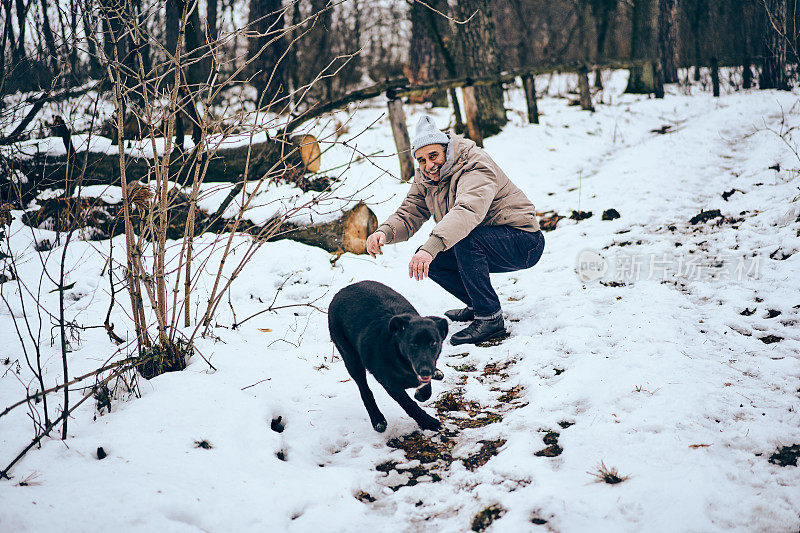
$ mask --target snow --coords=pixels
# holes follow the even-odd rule
[[[0,482],[0,531],[83,530],[168,531],[466,531],[477,512],[496,504],[506,510],[490,531],[796,531],[800,525],[800,469],[767,461],[777,448],[800,443],[798,392],[799,249],[797,133],[799,92],[727,91],[718,100],[696,87],[669,86],[665,100],[622,94],[626,74],[612,74],[596,113],[582,112],[561,97],[575,81],[567,75],[540,80],[542,125],[527,125],[521,89],[509,90],[510,125],[486,142],[487,151],[542,212],[592,211],[591,219],[563,220],[546,237],[545,255],[533,269],[493,277],[512,336],[495,347],[445,346],[438,367],[445,373],[426,409],[444,392],[457,391],[503,419],[481,427],[456,430],[457,413],[444,423],[453,433],[455,462],[403,488],[420,464],[386,443],[418,428],[373,380],[372,389],[389,425],[384,435],[373,432],[357,391],[329,339],[324,309],[337,290],[358,280],[375,279],[403,293],[423,315],[441,314],[459,303],[430,281],[409,280],[406,262],[432,229],[430,222],[408,242],[387,247],[377,259],[346,254],[335,260],[325,251],[286,240],[264,244],[234,283],[217,314],[213,335],[197,340],[197,348],[216,370],[196,354],[186,370],[137,381],[141,398],[119,389],[109,411],[97,412],[91,399],[72,416],[68,440],[46,439],[12,470],[13,480]],[[342,181],[326,203],[298,214],[296,220],[318,220],[354,199],[365,199],[382,222],[405,195],[383,100],[377,99],[351,113],[350,132],[331,145],[331,122],[307,128],[328,143],[322,165]],[[106,257],[113,252],[116,279],[123,277],[124,237],[109,241],[73,241],[67,252],[67,315],[83,326],[102,324],[110,302]],[[34,298],[11,281],[0,285],[0,363],[0,408],[12,404],[37,387],[20,349],[12,318],[28,317],[36,334]],[[39,253],[32,244],[56,234],[23,226],[16,211],[9,242],[17,253],[15,269],[49,312],[57,309],[56,282],[41,276],[44,265],[56,273],[63,248]],[[75,376],[128,354],[111,343],[102,329],[84,329],[71,339],[70,375]],[[5,467],[32,437],[32,423],[24,406],[0,419],[0,467]],[[209,260],[193,291],[193,321],[201,313],[227,236],[206,234],[197,241],[198,263]],[[247,217],[262,221],[312,197],[283,185],[269,184]],[[47,387],[62,379],[58,336],[44,313],[41,342]],[[118,335],[133,338],[123,283],[119,283],[111,319]],[[599,255],[608,267],[602,279],[582,282],[578,257],[586,250]],[[485,465],[470,471],[462,462],[496,438],[506,441]],[[213,211],[229,192],[219,184],[205,184],[200,207]],[[558,431],[558,457],[537,456],[547,431]],[[594,476],[601,462],[629,478],[613,486]],[[693,215],[717,208],[726,219],[691,225]],[[230,327],[273,303],[286,308],[256,316],[235,329]],[[520,397],[507,404],[498,398],[511,387],[522,387]],[[250,240],[236,236],[234,259],[241,257]],[[423,107],[407,106],[408,122],[412,127]],[[49,396],[51,416],[59,414],[60,395]],[[601,212],[614,207],[622,217],[601,221]],[[387,474],[374,468],[389,460],[400,463]],[[445,110],[432,110],[438,125],[448,125]],[[279,415],[286,428],[280,434],[269,427]],[[485,372],[491,363],[501,363],[503,376]],[[784,338],[770,345],[759,339],[770,335]],[[362,502],[354,496],[363,491],[376,500]],[[361,153],[372,155],[371,161],[351,161]],[[89,391],[73,389],[71,403]],[[109,456],[97,460],[100,445]]]

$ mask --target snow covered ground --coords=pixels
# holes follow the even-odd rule
[[[447,430],[422,433],[373,380],[373,390],[390,426],[384,435],[373,432],[356,389],[330,341],[324,312],[303,305],[260,315],[233,331],[229,325],[268,306],[281,286],[276,305],[315,303],[324,309],[338,288],[368,278],[387,283],[407,297],[422,314],[440,314],[458,303],[429,280],[417,283],[407,277],[407,262],[433,226],[429,223],[410,242],[388,247],[379,259],[345,254],[335,262],[325,251],[288,241],[265,244],[232,287],[229,305],[221,306],[212,337],[198,340],[198,348],[217,370],[195,356],[186,370],[138,381],[141,398],[121,394],[100,414],[91,400],[70,419],[68,440],[48,439],[14,468],[12,481],[0,481],[0,531],[392,531],[461,531],[488,526],[490,531],[797,531],[800,526],[800,468],[768,461],[780,447],[800,444],[800,340],[798,138],[800,92],[736,91],[714,100],[708,92],[672,87],[663,101],[621,94],[625,73],[615,73],[596,113],[583,112],[560,97],[570,80],[556,77],[540,105],[542,125],[527,125],[521,91],[510,92],[510,125],[486,142],[488,152],[542,212],[591,211],[591,218],[561,221],[548,233],[542,261],[530,270],[494,277],[512,336],[495,346],[445,346],[438,366],[445,374],[425,408],[438,413]],[[399,171],[383,103],[378,99],[352,116],[349,137],[374,124],[349,144],[376,157],[347,168],[340,192],[366,199],[381,221],[397,207],[408,187],[394,178]],[[102,324],[110,298],[105,267],[110,242],[74,242],[68,252],[69,315],[82,325]],[[6,282],[0,312],[0,409],[20,399],[31,379],[9,313],[21,318],[20,295]],[[36,288],[44,261],[57,266],[61,248],[40,255],[31,243],[51,235],[21,226],[17,214],[10,234],[20,274]],[[92,371],[117,353],[102,329],[87,329],[71,343],[70,375]],[[4,467],[30,439],[34,425],[23,407],[0,420],[0,467]],[[60,380],[58,337],[46,321],[42,331],[48,386]],[[326,168],[340,167],[354,155],[346,146],[334,146],[324,154]],[[112,319],[118,333],[132,336],[121,292]],[[57,310],[55,284],[42,279],[42,307]],[[602,463],[623,481],[611,485],[598,479]],[[694,225],[689,221],[702,211],[719,210],[721,216]],[[123,262],[124,239],[113,240],[113,255]],[[210,277],[195,290],[195,302],[203,299]],[[622,217],[601,221],[603,211],[614,208]],[[423,108],[407,108],[411,127]],[[446,126],[447,114],[435,109],[438,124]],[[600,279],[581,257],[598,264]],[[58,396],[52,396],[50,410],[57,413]],[[210,249],[216,236],[203,236]],[[98,446],[108,454],[98,461]]]

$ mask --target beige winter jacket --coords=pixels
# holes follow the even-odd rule
[[[410,238],[432,214],[436,224],[430,237],[421,248],[435,257],[439,252],[450,248],[466,236],[478,225],[507,225],[531,232],[540,230],[534,206],[519,188],[515,186],[486,152],[472,141],[456,135],[451,135],[451,141],[454,145],[452,168],[437,182],[427,179],[417,167],[410,191],[400,207],[377,229],[385,233],[387,244],[404,241]]]

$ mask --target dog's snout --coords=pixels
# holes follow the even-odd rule
[[[425,363],[420,365],[415,369],[418,375],[423,378],[428,378],[432,376],[435,370],[432,364]]]

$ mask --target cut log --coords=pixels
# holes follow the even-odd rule
[[[355,254],[366,254],[366,238],[377,229],[377,218],[370,208],[360,201],[354,208],[342,211],[336,219],[329,222],[303,226],[285,223],[275,232],[272,220],[263,226],[257,226],[242,219],[239,226],[240,231],[259,237],[266,234],[269,241],[287,239],[322,248],[331,253],[340,254],[347,252]],[[71,197],[44,200],[39,209],[25,212],[21,222],[32,227],[57,231],[79,230],[82,238],[89,240],[101,240],[123,234],[122,203],[111,204],[98,198],[81,198]],[[174,191],[170,193],[171,199],[167,229],[167,239],[183,239],[188,213],[188,197]],[[209,231],[217,233],[228,231],[231,221],[212,217],[198,209],[195,213],[194,234],[198,236]],[[133,227],[138,228],[143,217],[150,208],[149,197],[145,195],[137,195],[135,191],[150,191],[146,188],[137,185],[131,201]]]
[[[349,253],[358,254],[366,254],[366,238],[377,229],[377,218],[370,208],[360,201],[356,206],[347,211],[343,211],[336,219],[330,222],[305,226],[294,226],[290,224],[284,224],[279,232],[269,240],[289,239],[310,245],[319,247],[335,254]]]
[[[308,172],[316,172],[320,169],[321,153],[317,140],[311,135],[295,136],[287,142],[271,140],[252,145],[248,181],[259,179],[277,164],[274,171],[276,177],[283,176],[288,179],[293,180]],[[0,200],[15,201],[22,197],[24,204],[39,191],[48,188],[65,188],[69,168],[67,156],[36,155],[30,158],[21,159],[11,162],[12,168],[22,172],[27,179],[27,183],[0,183]],[[71,157],[76,171],[82,168],[86,160],[86,171],[82,177],[75,175],[72,181],[84,185],[106,184],[119,185],[120,178],[119,157],[117,153],[106,153],[79,151]],[[248,145],[229,148],[219,148],[211,156],[204,182],[237,182],[243,179],[247,161]],[[169,179],[182,184],[194,178],[190,171],[195,153],[186,154],[175,150],[171,157]],[[129,156],[126,160],[126,181],[147,181],[154,169],[153,159]]]
[[[307,172],[314,173],[319,171],[321,164],[321,152],[318,141],[313,135],[307,134],[291,137],[292,144],[300,150],[300,156],[303,167]]]

